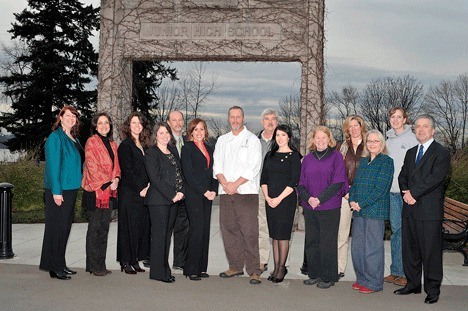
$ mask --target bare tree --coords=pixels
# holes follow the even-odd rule
[[[279,104],[279,108],[278,115],[280,123],[287,124],[291,129],[296,140],[294,143],[297,147],[300,136],[301,122],[301,105],[299,97],[297,94],[288,94]]]
[[[8,46],[2,42],[1,45],[1,49],[3,56],[0,60],[0,76],[10,76],[23,75],[30,71],[29,63],[20,61],[17,61],[23,57],[29,55],[28,45],[23,41],[17,40],[12,40]],[[11,93],[3,91],[8,91],[9,86],[2,83],[1,86],[3,88],[1,96],[12,102],[16,101],[19,98],[11,98],[5,95],[5,93]],[[22,85],[21,88],[25,88],[25,85]],[[14,97],[14,94],[10,95]]]
[[[157,89],[157,95],[158,101],[157,109],[154,109],[150,112],[153,116],[155,121],[165,121],[169,113],[170,112],[176,110],[182,110],[183,106],[179,99],[179,91],[174,84],[165,84]]]
[[[326,124],[331,130],[334,136],[339,139],[343,138],[342,128],[342,124],[347,116],[354,114],[358,114],[359,104],[359,99],[360,97],[359,90],[354,87],[350,85],[343,88],[341,92],[333,91],[328,94],[325,99],[325,106],[330,107],[330,117],[327,118]]]
[[[442,81],[437,85],[430,88],[426,96],[426,105],[424,108],[425,111],[433,115],[438,121],[437,126],[442,134],[445,141],[453,152],[465,145],[465,137],[467,118],[467,103],[468,77],[465,75],[460,75],[456,81]]]
[[[178,93],[179,100],[185,112],[186,117],[185,120],[198,117],[203,112],[202,109],[203,105],[207,103],[209,95],[215,90],[216,83],[216,79],[213,75],[210,80],[206,80],[206,67],[203,62],[195,62],[192,66],[191,70],[183,77],[179,80],[178,87]]]
[[[423,85],[413,77],[407,75],[395,78],[391,77],[373,80],[368,84],[362,93],[359,108],[361,113],[368,123],[370,128],[378,129],[384,134],[390,127],[388,115],[389,110],[394,107],[402,107],[411,115],[419,110],[423,96]]]
[[[210,137],[214,139],[216,139],[220,136],[230,131],[231,130],[226,118],[225,120],[217,119],[211,117],[206,121],[210,132]]]
[[[461,74],[455,82],[455,88],[454,86],[455,96],[457,99],[460,111],[461,121],[461,149],[463,150],[468,144],[467,130],[468,122],[468,74]]]

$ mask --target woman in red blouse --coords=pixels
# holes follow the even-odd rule
[[[187,138],[188,142],[182,147],[181,158],[182,170],[186,184],[185,203],[190,223],[188,237],[187,259],[184,268],[184,274],[194,281],[200,280],[207,277],[208,254],[210,233],[210,226],[212,203],[217,193],[218,185],[217,180],[213,178],[213,148],[205,143],[208,138],[208,132],[206,123],[203,119],[196,118],[189,123],[187,131]]]
[[[88,140],[85,147],[85,160],[82,184],[83,192],[83,207],[87,210],[88,218],[88,229],[86,239],[86,271],[97,276],[104,276],[112,272],[106,269],[106,265],[105,261],[106,257],[108,234],[112,210],[111,206],[113,199],[117,197],[117,189],[120,178],[120,168],[117,153],[117,145],[112,139],[112,123],[111,119],[107,113],[102,112],[95,115],[91,122],[91,129],[93,134]]]

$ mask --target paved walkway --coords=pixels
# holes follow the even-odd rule
[[[332,288],[328,290],[321,290],[303,285],[301,280],[307,278],[298,272],[303,258],[304,231],[293,232],[287,280],[280,284],[273,284],[263,279],[263,285],[253,286],[248,283],[248,278],[244,277],[226,280],[220,278],[216,275],[228,267],[224,252],[218,220],[219,212],[218,205],[213,208],[208,272],[212,277],[195,283],[184,278],[180,271],[172,271],[178,281],[172,285],[149,280],[147,272],[132,276],[119,272],[119,264],[115,261],[117,222],[111,223],[107,256],[107,268],[115,271],[112,275],[102,278],[92,276],[84,272],[85,262],[85,241],[87,224],[73,224],[66,255],[68,267],[79,269],[79,273],[69,281],[52,280],[46,273],[38,270],[44,228],[44,224],[13,224],[13,244],[14,258],[0,261],[0,310],[59,310],[65,308],[75,310],[125,310],[133,306],[147,306],[156,310],[205,310],[214,309],[237,310],[283,310],[287,307],[294,309],[316,306],[324,310],[352,309],[417,310],[423,309],[434,310],[468,310],[468,267],[462,267],[463,257],[460,253],[444,253],[444,274],[442,294],[439,303],[429,308],[423,302],[425,295],[412,295],[408,297],[397,297],[391,293],[398,287],[391,284],[386,284],[383,292],[370,295],[362,295],[350,289],[355,277],[350,257],[344,278]],[[385,242],[386,256],[385,275],[389,272],[390,255],[389,242]],[[101,306],[100,300],[107,304]],[[141,296],[145,293],[150,296]]]

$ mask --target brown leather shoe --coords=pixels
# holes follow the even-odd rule
[[[394,280],[393,284],[399,286],[406,286],[407,284],[407,279],[404,277],[398,277]]]
[[[261,283],[260,276],[258,274],[254,273],[250,275],[250,284],[257,285],[255,284],[259,284]]]
[[[219,276],[222,278],[228,278],[236,276],[240,276],[244,275],[244,272],[242,271],[237,271],[230,268],[226,271],[220,273]]]
[[[398,276],[390,274],[391,275],[389,275],[385,277],[384,278],[384,282],[391,283],[393,283],[398,277]]]

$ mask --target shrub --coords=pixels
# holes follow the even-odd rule
[[[44,216],[45,205],[44,200],[43,179],[44,163],[39,163],[33,160],[24,159],[14,163],[0,163],[0,182],[7,182],[13,184],[12,213],[13,223],[31,223],[44,222],[45,214]],[[81,222],[85,221],[84,213],[81,210],[81,194],[79,192],[75,210],[75,222]]]
[[[468,173],[467,175],[468,167],[468,148],[464,148],[466,149],[455,153],[452,157],[452,161],[450,181],[446,192],[446,196],[452,198],[456,200],[464,203],[468,203]]]

